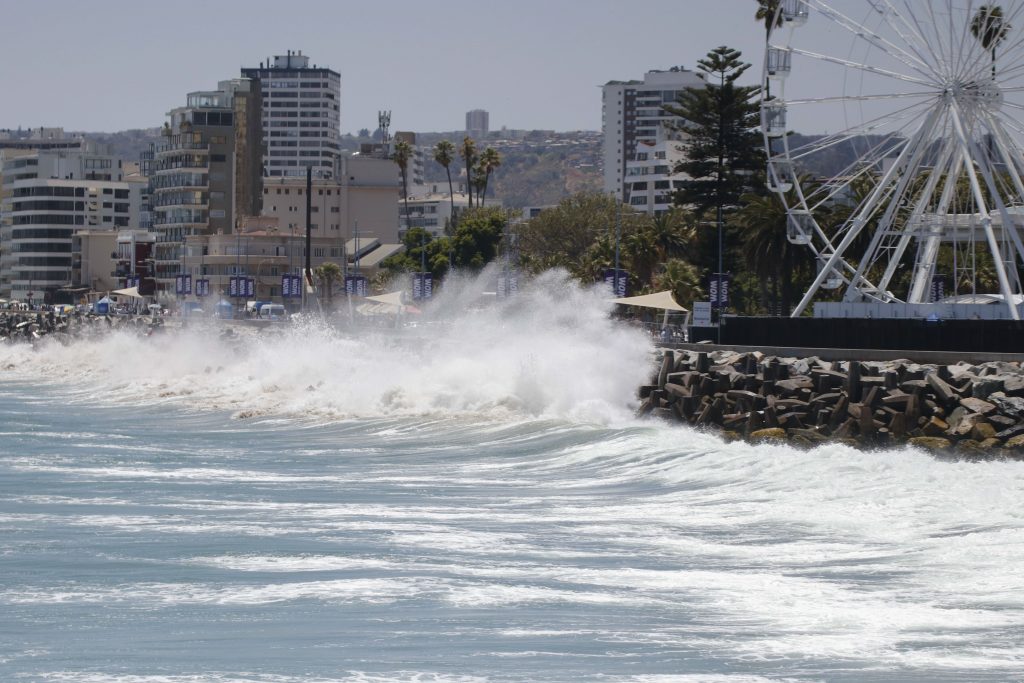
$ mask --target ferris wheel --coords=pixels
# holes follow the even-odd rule
[[[978,303],[983,294],[1000,303],[999,316],[1019,320],[1022,295],[1019,267],[1024,256],[1024,0],[781,0],[766,48],[761,116],[768,161],[768,182],[787,207],[789,241],[809,248],[817,265],[813,281],[792,314],[800,316],[815,298],[837,298],[845,311],[878,310],[878,304]],[[834,290],[831,297],[821,297],[822,290]]]

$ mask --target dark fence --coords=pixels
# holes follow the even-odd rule
[[[726,317],[722,327],[720,343],[726,345],[867,349],[1024,353],[1024,321],[994,320],[943,320],[933,321],[900,319],[804,318],[750,317]],[[719,342],[717,328],[691,328],[689,340]]]

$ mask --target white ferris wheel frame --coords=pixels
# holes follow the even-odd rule
[[[989,253],[1008,318],[1021,320],[1019,307],[1024,298],[1017,266],[1024,262],[1024,126],[1012,115],[1024,114],[1024,0],[1004,0],[1000,3],[966,0],[865,0],[862,10],[878,19],[885,32],[852,17],[840,0],[781,0],[766,48],[762,81],[771,97],[763,99],[761,113],[770,187],[779,195],[787,209],[790,241],[805,245],[813,253],[819,271],[791,315],[801,316],[821,290],[844,288],[843,303],[926,304],[943,243],[970,257],[969,265],[953,266],[954,289],[958,272],[970,274],[973,289],[979,251]],[[863,109],[865,104],[886,110],[878,116],[867,116],[838,132],[792,148],[785,125],[788,108],[838,105]],[[844,69],[843,93],[786,98],[786,82],[799,74],[789,73],[793,58]],[[810,183],[798,171],[803,162],[833,147],[876,134],[879,139],[842,173]],[[880,58],[874,63],[836,55],[803,47],[796,39],[808,20],[823,21],[849,34],[854,47]],[[984,4],[1001,4],[1009,31],[999,46],[1002,56],[998,71],[988,52],[970,32],[969,19]],[[850,193],[857,182],[873,185],[836,230],[821,227],[815,212]],[[880,92],[850,92],[847,77],[848,73],[900,86]],[[908,291],[901,297],[891,291],[901,264],[910,253],[915,255]],[[851,253],[851,246],[871,236],[863,255]]]

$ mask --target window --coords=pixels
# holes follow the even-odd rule
[[[630,198],[630,205],[646,205],[648,202],[646,196],[635,196]]]
[[[311,213],[318,213],[319,211],[319,207],[317,206],[311,206]]]
[[[210,161],[214,163],[222,163],[226,162],[226,155],[222,154],[210,154]]]

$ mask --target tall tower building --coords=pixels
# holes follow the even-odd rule
[[[689,87],[703,87],[705,83],[701,74],[679,67],[664,71],[648,71],[642,80],[610,81],[603,86],[602,127],[604,138],[603,160],[604,164],[604,192],[615,194],[620,201],[629,201],[626,173],[628,162],[636,161],[638,143],[646,145],[658,144],[666,139],[665,124],[681,122],[679,118],[665,113],[661,106],[675,103],[679,94]]]
[[[288,51],[286,55],[274,57],[254,68],[241,68],[242,77],[260,81],[263,96],[262,117],[265,145],[263,172],[265,176],[305,176],[307,166],[312,166],[317,177],[333,178],[339,151],[340,117],[340,74],[330,69],[310,64],[310,58],[299,51]]]
[[[466,132],[468,136],[476,140],[480,140],[485,139],[489,131],[489,114],[486,110],[476,109],[466,113]]]
[[[168,114],[170,120],[164,131],[164,142],[155,148],[149,161],[152,228],[159,236],[155,251],[157,287],[166,292],[183,266],[186,244],[191,236],[201,236],[213,233],[232,234],[242,217],[259,216],[262,203],[262,185],[261,160],[263,155],[259,82],[245,78],[219,82],[217,90],[188,93],[186,106],[173,109]]]

